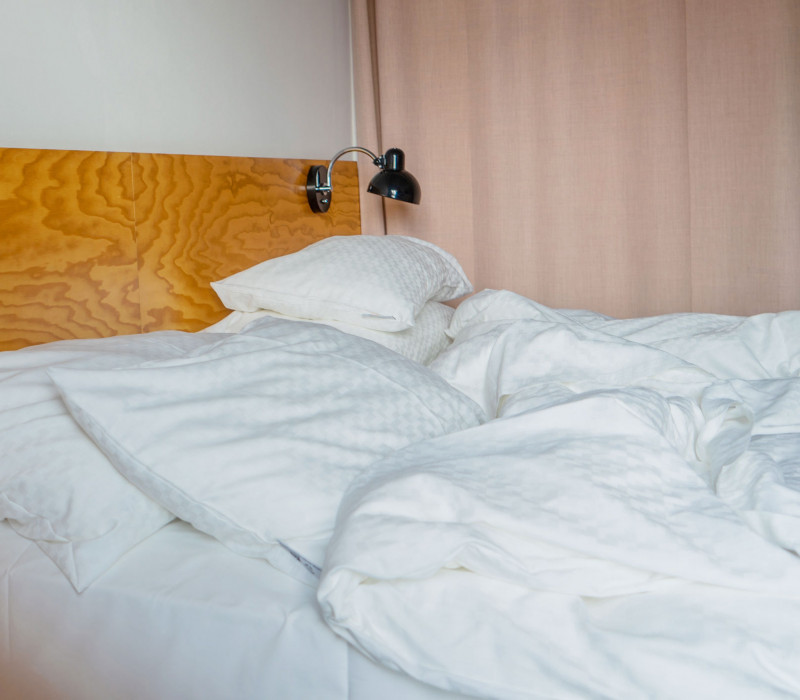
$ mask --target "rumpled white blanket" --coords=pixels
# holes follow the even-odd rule
[[[317,595],[327,621],[336,631],[376,660],[440,687],[486,697],[597,698],[773,698],[800,696],[800,377],[800,313],[747,319],[690,315],[624,322],[586,313],[557,312],[506,292],[480,294],[461,306],[454,319],[455,344],[434,363],[434,369],[498,418],[481,426],[420,443],[388,457],[355,480],[342,504]]]

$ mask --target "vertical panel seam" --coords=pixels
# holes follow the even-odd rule
[[[371,73],[373,88],[375,120],[378,151],[383,154],[384,148],[382,130],[382,119],[379,62],[379,47],[377,35],[377,20],[375,0],[367,0],[367,9]],[[380,204],[384,235],[388,235],[388,225],[385,202],[382,197]]]
[[[690,82],[690,57],[688,23],[688,9],[686,0],[683,1],[684,29],[685,76],[684,80],[685,92],[686,163],[686,195],[688,238],[689,277],[689,288],[688,293],[689,311],[695,311],[694,289],[695,285],[695,265],[693,221],[693,209],[694,195],[692,185],[692,164],[691,160],[692,146],[691,138],[692,134],[691,127],[691,108],[690,101],[691,97]]]
[[[132,210],[134,246],[136,255],[136,278],[138,303],[139,331],[143,333],[144,327],[142,289],[141,268],[141,256],[139,247],[137,221],[136,204],[136,199],[137,195],[135,187],[134,162],[135,153],[129,153],[131,185]]]

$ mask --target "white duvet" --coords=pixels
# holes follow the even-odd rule
[[[354,480],[343,502],[317,594],[325,616],[335,630],[376,660],[438,686],[487,697],[728,698],[797,697],[800,688],[800,313],[789,312],[745,319],[691,314],[620,322],[594,314],[558,312],[509,293],[485,292],[460,306],[453,323],[455,342],[432,367],[498,418],[483,425],[416,444],[385,458]]]

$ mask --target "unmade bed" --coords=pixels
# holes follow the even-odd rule
[[[504,290],[474,290],[455,258],[430,243],[410,237],[368,237],[327,215],[305,223],[302,188],[289,182],[278,199],[253,194],[276,187],[268,162],[200,159],[183,170],[206,173],[201,195],[188,183],[163,189],[158,177],[137,187],[164,205],[138,208],[145,221],[133,227],[132,282],[120,298],[75,260],[69,272],[20,258],[1,271],[5,342],[14,347],[0,357],[0,696],[27,698],[587,698],[799,697],[800,693],[800,311],[745,317],[693,313],[618,320],[591,311],[554,309]],[[302,245],[260,251],[223,270],[206,251],[232,245],[212,242],[234,228],[239,241],[253,239],[247,227],[268,218],[272,241],[297,226]],[[97,166],[86,167],[76,192],[109,192]],[[62,156],[83,163],[121,163],[132,172],[148,157]],[[80,230],[66,196],[45,195],[54,175],[37,191],[70,213],[67,233]],[[12,191],[20,212],[34,186],[24,176]],[[48,310],[53,288],[67,290],[55,323]],[[56,236],[52,217],[29,214],[26,220]],[[44,153],[52,176],[64,159]],[[124,320],[110,301],[130,301]],[[106,241],[96,220],[87,239]],[[137,207],[111,206],[135,218]],[[18,162],[34,155],[5,152]]]

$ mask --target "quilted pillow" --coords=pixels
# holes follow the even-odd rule
[[[382,456],[416,442],[478,424],[485,418],[481,408],[427,368],[371,342],[322,325],[266,318],[245,334],[227,335],[217,344],[180,359],[116,371],[55,369],[50,372],[73,415],[124,476],[168,510],[243,555],[264,558],[291,575],[314,584],[331,533],[342,494],[353,477]]]
[[[427,301],[447,301],[471,293],[472,286],[455,258],[432,243],[403,236],[331,236],[293,254],[268,260],[211,285],[228,309],[247,312],[267,310],[298,318],[337,321],[376,330],[393,332],[412,327],[417,316]]]

